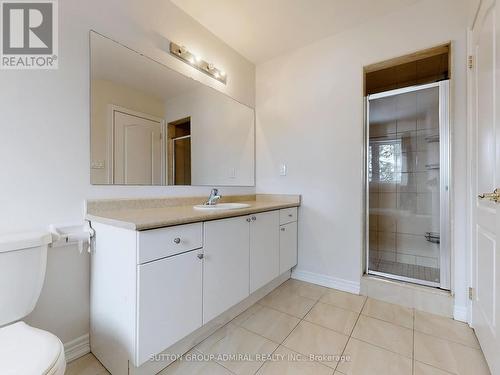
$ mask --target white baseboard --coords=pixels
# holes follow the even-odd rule
[[[70,362],[86,354],[90,353],[90,347],[89,334],[85,334],[71,341],[64,344],[66,362]]]
[[[306,271],[298,270],[293,270],[291,278],[299,280],[304,281],[323,286],[336,289],[350,293],[359,294],[360,290],[360,284],[349,280],[342,279],[329,276]]]
[[[467,311],[467,307],[463,306],[459,306],[455,305],[454,308],[453,313],[454,319],[459,321],[466,322],[467,324],[468,316]]]

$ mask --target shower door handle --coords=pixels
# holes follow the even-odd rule
[[[485,193],[478,195],[478,198],[481,199],[486,199],[496,202],[494,203],[498,203],[500,200],[500,189],[498,188],[491,193]]]

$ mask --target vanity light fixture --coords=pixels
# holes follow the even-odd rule
[[[226,84],[227,77],[225,72],[217,68],[211,63],[207,62],[198,56],[189,51],[183,46],[181,46],[173,42],[170,42],[170,53],[195,68],[223,83]]]

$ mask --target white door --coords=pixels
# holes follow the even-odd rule
[[[162,126],[161,122],[117,111],[113,111],[114,137],[114,184],[121,184],[144,185],[160,185],[162,178],[162,167],[161,142]]]
[[[280,226],[279,252],[280,254],[280,274],[294,267],[297,263],[297,222],[292,222]]]
[[[264,213],[256,214],[251,216],[250,235],[250,293],[252,293],[275,278],[279,276],[279,226],[280,220],[279,211],[273,211]]]
[[[136,363],[137,367],[150,359],[152,355],[160,353],[201,326],[202,322],[202,261],[198,256],[198,249],[185,253],[139,265],[137,274],[138,284],[137,337]]]
[[[242,300],[249,295],[249,216],[204,222],[204,248],[203,277],[203,323],[206,323]]]
[[[474,55],[474,65],[471,82],[475,145],[473,175],[473,192],[477,197],[473,210],[472,285],[474,289],[472,305],[472,323],[488,363],[493,374],[500,374],[500,243],[500,203],[496,203],[491,195],[482,193],[491,193],[500,186],[500,128],[499,124],[500,106],[500,77],[495,77],[500,65],[500,43],[496,40],[497,36],[496,20],[500,20],[499,6],[496,0],[482,1],[480,10],[472,31],[472,47]]]

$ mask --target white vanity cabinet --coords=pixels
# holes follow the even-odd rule
[[[249,295],[249,228],[248,217],[240,217],[204,222],[204,254],[203,277],[203,324],[208,322]]]
[[[297,208],[280,209],[280,220],[279,245],[279,268],[281,273],[294,267],[297,263]]]
[[[152,354],[159,353],[195,330],[202,326],[202,262],[199,257],[200,253],[196,249],[188,252],[144,264],[138,266],[137,277],[138,289],[137,332],[137,363],[142,363],[148,360]]]
[[[96,246],[91,258],[91,350],[112,374],[148,374],[161,369],[160,364],[148,360],[181,342],[181,347],[189,349],[185,341],[202,334],[221,317],[232,314],[231,308],[249,299],[262,297],[261,293],[286,274],[297,262],[297,210],[288,208],[234,217],[141,231],[126,229],[103,223],[91,222],[96,234]]]
[[[280,274],[279,263],[279,211],[271,211],[250,216],[250,230],[250,293],[252,293],[272,280]]]

